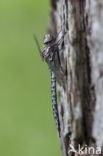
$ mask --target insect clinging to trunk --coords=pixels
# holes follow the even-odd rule
[[[50,34],[46,34],[44,38],[44,45],[42,50],[40,50],[39,42],[38,41],[35,35],[34,36],[35,41],[41,56],[42,60],[46,62],[48,66],[51,73],[51,84],[52,100],[53,114],[55,119],[56,125],[57,131],[58,129],[59,137],[60,135],[60,130],[61,132],[60,125],[58,110],[57,100],[56,89],[56,79],[58,79],[58,74],[61,67],[60,65],[59,50],[59,46],[61,42],[62,40],[63,42],[63,38],[61,38],[61,39],[57,41],[58,34],[57,37],[54,37],[54,36]]]

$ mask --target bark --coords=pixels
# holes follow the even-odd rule
[[[103,1],[101,0],[51,0],[51,4],[52,8],[51,13],[51,27],[49,32],[56,36],[59,31],[61,31],[60,38],[63,34],[64,40],[59,51],[60,58],[62,69],[65,71],[63,75],[60,76],[60,83],[57,88],[59,92],[60,96],[59,109],[60,114],[61,136],[60,140],[62,152],[62,156],[79,155],[72,152],[68,153],[71,144],[77,149],[79,144],[85,148],[87,144],[87,146],[91,146],[96,148],[98,146],[102,148],[103,144],[103,110]]]

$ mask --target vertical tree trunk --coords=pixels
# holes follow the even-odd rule
[[[60,77],[61,81],[60,85],[57,87],[60,94],[60,103],[59,108],[60,114],[61,136],[60,140],[63,156],[79,155],[73,152],[68,153],[70,147],[70,143],[76,150],[79,144],[84,147],[89,146],[96,147],[98,146],[102,148],[103,144],[103,84],[103,0],[51,0],[52,9],[51,14],[51,26],[50,31],[53,35],[57,35],[57,34],[61,29],[61,36],[64,35],[64,44],[61,45],[62,49],[59,52],[62,67],[66,74]]]

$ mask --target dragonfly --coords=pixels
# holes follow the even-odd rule
[[[60,138],[61,134],[61,130],[59,117],[58,108],[57,102],[56,85],[56,79],[58,79],[59,75],[60,74],[58,74],[61,69],[59,53],[59,46],[61,42],[62,40],[63,42],[63,37],[59,40],[57,41],[58,36],[60,32],[57,35],[57,37],[55,37],[51,34],[46,34],[44,38],[44,45],[41,51],[40,46],[36,36],[35,34],[34,37],[38,50],[43,61],[45,61],[47,64],[51,73],[51,87],[52,101],[52,105],[54,118],[56,123],[56,127],[58,131],[59,135]]]

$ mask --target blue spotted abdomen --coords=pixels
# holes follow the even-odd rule
[[[52,96],[52,100],[53,114],[55,119],[56,125],[56,127],[59,133],[59,137],[60,135],[60,124],[58,112],[57,100],[56,89],[56,79],[55,74],[52,70],[51,72],[51,88]]]

